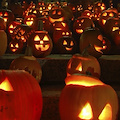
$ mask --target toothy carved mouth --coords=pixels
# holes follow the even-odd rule
[[[65,19],[63,17],[56,19],[54,19],[50,17],[49,19],[51,23],[54,23],[56,21],[63,21]]]
[[[33,21],[30,21],[26,22],[27,25],[30,26],[33,24]]]
[[[119,27],[113,27],[112,31],[119,30]]]
[[[95,50],[103,54],[103,52],[101,50],[104,48],[94,45]]]
[[[44,51],[48,50],[50,46],[48,45],[35,45],[36,49],[39,50]]]

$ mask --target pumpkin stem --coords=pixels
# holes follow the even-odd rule
[[[38,27],[38,30],[43,31],[43,21],[41,20],[40,19],[38,25],[39,23]]]
[[[32,47],[28,46],[27,45],[25,52],[25,56],[32,56],[33,55],[32,52]]]
[[[87,49],[88,51],[88,47],[89,48],[93,45],[89,44],[83,51],[82,53],[83,57],[85,55],[89,55]]]

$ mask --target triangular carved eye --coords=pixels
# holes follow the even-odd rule
[[[0,89],[1,89],[5,91],[14,91],[12,86],[7,78],[5,78],[5,79],[0,85]]]
[[[112,120],[112,109],[110,104],[106,104],[106,105],[99,116],[99,120]]]
[[[79,115],[78,116],[80,119],[91,120],[93,117],[92,109],[90,105],[91,104],[87,102],[83,108],[82,109]]]
[[[40,41],[40,38],[37,34],[34,38],[34,41]]]
[[[82,63],[80,62],[76,68],[76,70],[81,71],[82,71]]]

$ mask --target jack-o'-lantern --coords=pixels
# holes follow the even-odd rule
[[[0,16],[3,17],[3,18],[6,23],[6,25],[7,25],[15,19],[15,17],[12,11],[8,9],[0,9]]]
[[[0,30],[6,30],[6,23],[3,18],[3,17],[0,16]]]
[[[36,16],[34,15],[27,15],[29,16],[25,16],[23,21],[24,23],[25,24],[31,27],[36,30],[38,29],[38,20]]]
[[[67,36],[72,37],[72,32],[68,29],[61,30],[57,29],[53,31],[53,42],[56,44],[59,38],[64,37],[62,36]]]
[[[65,54],[74,54],[76,51],[76,42],[73,37],[68,36],[64,36],[60,38],[59,38],[56,44],[55,43],[56,50],[57,48],[58,53]]]
[[[25,71],[21,70],[0,70],[0,104],[1,108],[0,109],[1,111],[0,118],[4,120],[27,120],[25,119],[34,120],[40,120],[42,111],[42,106],[43,106],[41,89],[38,83],[34,77]]]
[[[118,17],[118,13],[117,9],[113,8],[109,8],[109,9],[103,11],[100,16],[99,19],[99,24],[103,29],[104,27],[104,26],[106,22],[107,19],[111,17]]]
[[[33,30],[31,27],[25,24],[19,24],[21,25],[17,25],[13,32],[12,37],[12,38],[17,40],[21,40],[25,43],[26,43],[30,35],[32,34]]]
[[[4,55],[7,49],[7,45],[8,41],[7,40],[7,35],[5,31],[4,30],[0,30],[0,56]]]
[[[31,47],[30,49],[28,45],[25,52],[25,55],[19,57],[13,60],[10,65],[9,69],[14,70],[24,70],[28,72],[34,77],[35,77],[35,78],[38,82],[39,83],[41,81],[42,71],[41,67],[37,60],[32,54]]]
[[[98,1],[94,3],[93,8],[94,13],[99,13],[102,14],[100,13],[106,9],[106,5],[101,1]]]
[[[64,21],[65,19],[65,11],[61,8],[57,7],[53,7],[49,12],[49,13],[48,17],[50,22],[53,23],[56,21]]]
[[[9,49],[11,53],[17,54],[22,53],[23,48],[24,44],[23,46],[23,42],[24,41],[20,40],[13,39],[9,44]]]
[[[77,18],[73,24],[73,29],[76,34],[81,35],[84,31],[86,29],[90,28],[94,28],[95,26],[93,22],[89,17],[83,16],[81,17],[78,18],[78,20]]]
[[[100,80],[93,77],[83,76],[79,74],[76,74],[66,77],[65,82],[66,84],[61,93],[59,103],[59,108],[60,116],[61,120],[115,120],[117,119],[118,111],[118,106],[119,106],[118,102],[118,98],[116,93],[114,89],[109,85],[105,84],[101,81]]]
[[[84,50],[86,48],[89,46],[90,46],[87,50],[89,54],[93,56],[98,58],[99,57],[104,53],[102,52],[103,46],[103,36],[100,30],[96,28],[90,28],[92,29],[88,29],[83,32],[80,37],[80,41],[79,46],[81,54]]]
[[[12,21],[8,26],[8,32],[12,37],[13,33],[13,32],[17,25],[20,25],[21,23],[16,21]]]
[[[52,40],[47,31],[34,31],[29,38],[28,43],[29,46],[32,47],[33,56],[38,57],[44,57],[50,54],[52,50],[53,46]]]
[[[84,10],[81,14],[81,16],[85,16],[91,18],[92,16],[92,12],[89,10]]]
[[[75,73],[77,73],[93,76],[99,78],[100,78],[101,71],[100,69],[100,65],[98,61],[95,57],[92,56],[87,54],[88,53],[83,52],[85,53],[79,54],[74,54],[70,60],[68,62],[66,72],[67,72],[67,76],[69,76]]]
[[[116,30],[120,29],[120,19],[118,17],[114,18],[116,17],[112,17],[108,19],[107,20],[104,26],[104,31],[106,34],[107,35],[110,37],[111,37],[112,33]]]

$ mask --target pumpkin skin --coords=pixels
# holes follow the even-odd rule
[[[81,54],[84,50],[86,48],[89,46],[90,46],[87,50],[89,55],[91,55],[97,58],[101,57],[103,53],[102,51],[103,47],[103,36],[99,29],[95,29],[97,28],[93,29],[88,29],[83,32],[80,37],[80,41],[79,46]]]
[[[0,30],[6,30],[6,23],[3,18],[3,17],[0,16]]]
[[[0,118],[4,120],[27,120],[25,119],[34,120],[40,120],[42,109],[42,98],[41,89],[39,85],[33,76],[26,72],[22,70],[0,70],[0,95],[1,99],[0,100],[0,104],[3,108],[3,110],[0,115]]]
[[[5,31],[4,30],[0,30],[0,55],[1,57],[4,53],[5,55],[5,53],[7,49],[7,35]]]
[[[97,59],[94,57],[90,55],[80,54],[74,54],[70,60],[68,61],[67,66],[66,73],[67,71],[67,76],[69,76],[73,74],[77,73],[93,76],[99,78],[100,78],[100,72],[101,74],[100,65]]]
[[[103,83],[103,82],[98,79],[92,77],[84,76],[78,74],[74,75],[76,74],[70,76],[65,79],[66,85],[63,89],[60,96],[59,104],[59,108],[60,116],[61,120],[115,120],[117,119],[118,107],[118,98],[116,93],[112,87]],[[82,114],[83,112],[83,107],[84,109],[84,110],[88,110],[86,114]],[[90,109],[86,109],[85,105],[89,106]],[[101,116],[104,114],[104,117]],[[85,116],[88,115],[90,116]],[[107,113],[108,111],[108,115]]]

